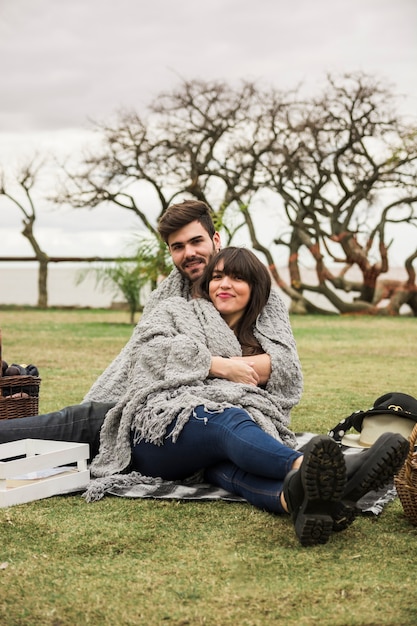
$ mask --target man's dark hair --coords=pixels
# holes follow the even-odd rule
[[[161,217],[158,224],[158,231],[162,239],[167,243],[169,235],[194,221],[200,222],[212,240],[216,231],[213,222],[210,209],[207,204],[201,201],[190,200],[186,200],[181,203],[170,205]]]

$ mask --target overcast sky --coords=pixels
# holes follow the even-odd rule
[[[202,3],[182,0],[0,0],[0,164],[11,164],[16,156],[29,155],[36,149],[76,150],[87,137],[88,119],[104,119],[119,108],[133,107],[142,110],[160,92],[176,86],[181,78],[224,79],[231,82],[243,79],[254,79],[286,89],[303,82],[313,89],[321,83],[327,72],[347,72],[361,70],[377,76],[391,85],[396,93],[406,96],[402,110],[412,114],[417,112],[417,1],[412,0],[211,0]],[[97,222],[91,213],[74,220],[74,212],[52,213],[45,209],[38,214],[37,231],[48,254],[118,254],[121,239],[134,223],[129,215],[113,213],[104,215],[98,233],[91,237]],[[8,227],[6,242],[2,239],[2,254],[30,254],[30,246],[16,230],[20,217],[15,207],[0,212],[3,228]]]

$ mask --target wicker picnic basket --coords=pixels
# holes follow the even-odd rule
[[[8,419],[25,417],[37,415],[39,410],[39,391],[41,378],[34,376],[2,376],[2,369],[0,365],[0,419]],[[2,338],[0,329],[0,364],[2,356]]]
[[[417,525],[417,456],[413,456],[417,438],[417,423],[414,427],[410,437],[410,448],[408,456],[403,466],[395,477],[394,481],[398,496],[404,510],[404,514],[412,524]]]

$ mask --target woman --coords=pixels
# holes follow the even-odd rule
[[[137,350],[129,370],[129,390],[122,400],[108,413],[101,431],[100,451],[90,467],[96,477],[108,477],[134,469],[133,480],[142,476],[160,477],[166,480],[182,480],[199,472],[203,479],[241,496],[259,508],[275,513],[291,512],[298,538],[304,546],[327,542],[339,511],[346,482],[346,468],[342,452],[336,442],[325,436],[313,437],[302,454],[295,450],[295,436],[289,429],[289,412],[299,392],[293,389],[292,380],[299,380],[299,372],[286,368],[280,345],[281,363],[274,363],[274,333],[267,333],[268,324],[262,319],[262,334],[258,324],[271,291],[270,274],[255,255],[246,249],[226,248],[209,262],[198,286],[195,300],[187,302],[182,298],[170,298],[156,308],[151,316],[137,327]],[[212,354],[231,359],[267,352],[271,359],[271,375],[264,386],[209,377]],[[94,482],[87,492],[87,499],[94,499]],[[106,485],[111,488],[112,478]]]

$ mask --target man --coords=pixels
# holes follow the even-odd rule
[[[28,438],[38,438],[89,443],[91,458],[98,452],[100,430],[107,412],[123,394],[127,387],[126,365],[135,342],[135,330],[130,340],[119,354],[94,383],[84,398],[82,404],[69,407],[48,414],[12,420],[0,420],[0,443]],[[209,260],[220,250],[221,242],[219,233],[215,230],[208,206],[203,202],[188,200],[181,203],[169,206],[158,224],[159,233],[167,244],[175,266],[171,273],[152,294],[144,310],[142,319],[146,319],[157,304],[168,297],[179,296],[190,299],[193,284],[201,275]],[[270,318],[274,320],[273,334],[285,357],[281,360],[287,368],[289,361],[293,375],[292,391],[285,400],[288,412],[300,400],[302,389],[301,368],[286,308],[275,289],[268,303]],[[219,356],[212,359],[210,374],[214,377],[226,378],[232,381],[255,385],[266,383],[271,371],[271,358],[266,354],[228,359]],[[284,367],[278,360],[273,367]],[[265,332],[270,332],[271,323]]]

